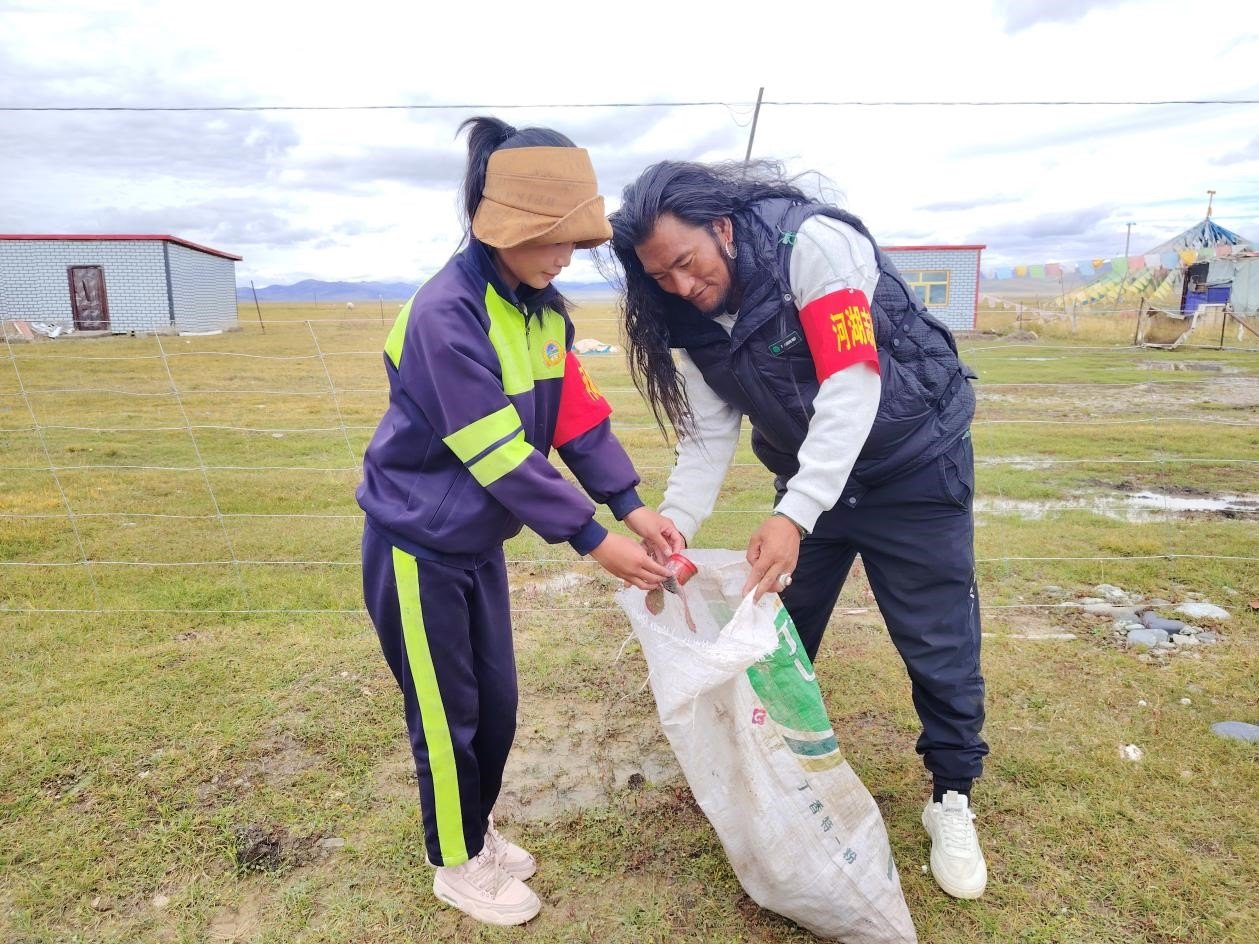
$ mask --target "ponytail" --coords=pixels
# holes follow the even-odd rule
[[[478,116],[467,119],[460,124],[457,135],[468,128],[468,160],[462,188],[462,207],[465,232],[471,233],[471,224],[479,207],[484,189],[489,158],[495,151],[505,148],[536,147],[575,147],[574,142],[566,136],[550,129],[531,127],[518,130],[500,119],[487,116]]]

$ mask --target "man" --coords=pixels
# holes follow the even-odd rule
[[[625,314],[632,373],[662,426],[666,415],[680,438],[661,508],[690,543],[714,504],[736,446],[743,416],[751,422],[753,452],[776,477],[777,506],[750,538],[747,555],[752,571],[744,592],[779,591],[811,660],[815,657],[831,612],[857,552],[861,554],[876,600],[910,676],[913,699],[923,727],[916,746],[935,783],[922,820],[932,840],[931,867],[939,886],[954,897],[977,898],[986,886],[986,868],[969,807],[970,792],[988,749],[980,734],[984,718],[984,684],[980,669],[980,617],[974,575],[973,526],[972,374],[961,362],[949,330],[930,315],[856,216],[812,200],[784,181],[777,167],[666,162],[652,166],[624,191],[622,208],[612,215],[613,248],[625,274]]]

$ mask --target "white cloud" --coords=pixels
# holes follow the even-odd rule
[[[731,159],[744,155],[757,85],[765,84],[768,101],[816,101],[1251,98],[1252,37],[1203,35],[1194,40],[1199,69],[1170,68],[1135,53],[1167,47],[1169,27],[1185,21],[1183,5],[1168,1],[1097,4],[1001,4],[990,10],[921,2],[876,9],[800,0],[785,13],[781,38],[766,42],[773,25],[652,0],[612,12],[561,0],[542,10],[504,4],[408,6],[365,0],[345,9],[222,0],[210,18],[179,2],[134,2],[123,11],[84,0],[78,3],[0,3],[0,104],[29,106],[456,103],[496,109],[151,113],[83,112],[0,113],[0,230],[33,232],[137,229],[173,233],[244,255],[239,274],[262,285],[301,278],[418,280],[442,264],[461,239],[456,197],[464,153],[454,130],[469,115],[490,110],[513,123],[555,126],[591,150],[611,209],[621,188],[648,164],[664,158]],[[1088,257],[1121,251],[1128,220],[1150,245],[1201,218],[1207,189],[1216,189],[1216,219],[1250,236],[1259,236],[1254,135],[1259,106],[1078,107],[770,106],[759,116],[754,155],[784,159],[790,171],[819,170],[884,242],[985,242],[991,263]],[[508,108],[512,104],[680,101],[736,102],[689,108]],[[1215,20],[1241,23],[1249,6],[1226,0],[1211,7]],[[593,267],[580,256],[570,271],[577,280],[593,278]]]

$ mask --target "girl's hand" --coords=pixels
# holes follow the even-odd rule
[[[644,548],[630,538],[610,532],[601,543],[591,551],[591,556],[608,572],[634,586],[646,590],[657,588],[670,573],[653,559]]]
[[[641,506],[628,514],[623,522],[643,540],[643,545],[655,560],[662,563],[672,554],[682,552],[686,547],[686,541],[671,519],[646,506]]]

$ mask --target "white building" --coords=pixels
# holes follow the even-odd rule
[[[234,263],[242,257],[167,235],[0,235],[0,320],[38,321],[83,330],[103,330],[115,332],[201,332],[230,329],[238,326]]]
[[[984,245],[929,245],[925,246],[880,246],[931,313],[953,331],[975,330],[979,292],[980,258]]]

